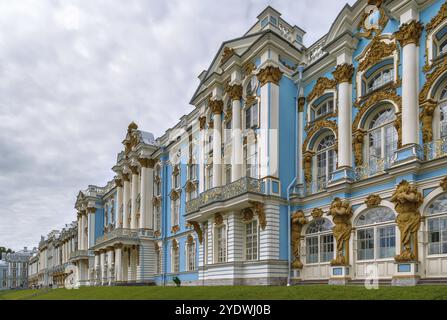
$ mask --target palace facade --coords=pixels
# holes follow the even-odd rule
[[[77,218],[71,249],[61,260],[75,267],[76,282],[81,285],[155,284],[172,285],[176,277],[185,285],[277,285],[312,282],[338,284],[362,282],[368,278],[399,285],[447,281],[447,2],[430,0],[359,0],[352,6],[346,5],[336,18],[327,34],[309,47],[303,45],[304,30],[283,20],[279,12],[269,6],[261,13],[252,28],[240,37],[222,43],[208,69],[199,74],[199,85],[190,102],[194,109],[158,139],[131,122],[124,137],[122,151],[118,153],[113,179],[104,187],[91,186],[79,192],[76,202]],[[41,265],[49,260],[45,245],[40,245]]]

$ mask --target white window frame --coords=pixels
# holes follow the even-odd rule
[[[228,258],[227,237],[227,227],[225,223],[223,223],[223,224],[219,226],[215,226],[214,231],[215,248],[214,252],[215,252],[214,262],[217,263],[226,263]],[[219,235],[223,236],[221,237],[223,238],[219,238]]]
[[[366,94],[367,94],[376,90],[386,85],[387,84],[395,81],[395,73],[394,66],[387,65],[373,73],[371,76],[366,79]],[[386,74],[390,74],[390,76],[386,76]],[[372,82],[373,84],[371,88],[371,86]]]
[[[190,271],[189,272],[198,270],[197,269],[197,250],[196,241],[194,240],[191,242],[187,242],[185,247],[186,265],[186,271]]]
[[[245,261],[255,261],[259,260],[259,240],[260,236],[259,227],[259,223],[258,219],[255,219],[255,218],[250,221],[244,224],[245,237],[244,248],[244,253]],[[248,245],[250,242],[252,249],[250,253],[248,252],[249,248]],[[251,234],[248,233],[248,227],[251,226]]]
[[[171,219],[171,225],[174,226],[178,226],[180,222],[180,197],[177,199],[171,199]]]
[[[180,253],[179,244],[177,244],[177,247],[171,245],[171,273],[179,273],[180,271]]]
[[[315,152],[313,164],[314,169],[314,177],[316,177],[315,181],[318,185],[319,190],[325,186],[330,179],[332,173],[336,170],[338,162],[338,155],[335,150],[336,146],[336,139],[334,134],[330,131],[331,132],[323,133],[321,137],[320,137],[315,145]],[[318,150],[319,145],[328,137],[333,137],[334,144],[323,149]],[[325,155],[325,174],[323,177],[320,173],[319,158]],[[330,168],[329,159],[332,152],[333,158],[333,168]]]
[[[313,233],[307,233],[307,228],[304,238],[305,250],[306,262],[305,264],[310,266],[315,265],[326,265],[330,264],[331,260],[335,258],[336,252],[336,242],[332,230],[326,230]],[[323,244],[322,237],[332,236],[332,247],[333,255],[332,259],[328,259],[328,261],[322,261],[322,246]],[[314,239],[315,237],[317,240],[317,252],[318,262],[309,262],[308,251],[308,239]],[[327,246],[330,242],[324,242]],[[328,220],[325,220],[333,224],[333,223]]]

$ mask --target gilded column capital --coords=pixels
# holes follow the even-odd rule
[[[123,183],[122,179],[118,178],[117,178],[114,180],[116,187],[123,187]]]
[[[274,84],[279,85],[279,82],[283,74],[279,68],[279,67],[272,66],[268,66],[263,69],[261,69],[257,75],[258,80],[260,81],[260,85],[263,86],[268,83],[270,82]]]
[[[198,118],[200,130],[204,130],[206,126],[206,117],[204,116],[202,116]]]
[[[243,92],[242,85],[238,84],[234,84],[234,85],[229,86],[227,92],[232,100],[241,100],[242,96],[242,90]]]
[[[126,173],[122,175],[122,178],[123,182],[130,182],[130,177],[128,173]]]
[[[419,42],[423,29],[423,25],[421,22],[413,20],[412,22],[402,24],[399,30],[395,33],[395,37],[402,47],[406,46],[406,45],[414,43],[417,46],[419,46]]]
[[[153,169],[155,165],[155,161],[154,159],[144,158],[140,158],[139,161],[140,165],[145,168],[149,168]]]
[[[221,114],[223,110],[223,101],[221,100],[210,100],[209,105],[214,115],[215,114]]]
[[[346,82],[351,83],[352,83],[352,78],[355,70],[353,65],[351,64],[346,63],[338,65],[333,73],[333,75],[335,79],[338,84]]]
[[[130,166],[130,169],[133,175],[138,175],[139,173],[139,167],[137,166]]]
[[[94,214],[96,212],[96,208],[94,207],[88,207],[87,209],[87,213],[92,214]]]

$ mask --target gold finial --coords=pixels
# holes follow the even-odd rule
[[[136,130],[138,129],[138,125],[134,122],[133,121],[129,124],[128,129],[129,131]]]

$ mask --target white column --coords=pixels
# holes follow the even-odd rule
[[[206,137],[205,132],[206,117],[203,116],[199,118],[200,133],[199,138],[200,147],[199,150],[199,173],[200,177],[199,182],[199,193],[201,193],[205,191],[206,172],[205,167],[205,141]]]
[[[96,285],[100,284],[98,282],[97,276],[98,274],[97,270],[101,270],[100,261],[100,253],[95,251],[95,257],[94,274],[94,284]]]
[[[101,251],[100,249],[100,273],[101,277],[100,282],[102,284],[104,284],[104,279],[106,276],[104,271],[105,261],[105,256],[106,252],[103,248]]]
[[[232,164],[232,169],[231,176],[232,182],[236,181],[242,178],[243,153],[242,136],[241,109],[242,87],[240,84],[231,87],[230,91],[230,95],[232,100]]]
[[[128,229],[129,227],[129,223],[128,219],[130,215],[129,208],[128,204],[130,199],[130,186],[129,175],[127,174],[123,174],[124,187],[123,194],[123,228]]]
[[[91,207],[89,208],[88,209],[88,229],[87,244],[86,251],[90,246],[94,245],[95,239],[95,216],[96,208],[92,207]]]
[[[213,113],[213,123],[214,127],[213,132],[213,188],[222,186],[222,157],[221,152],[222,144],[221,139],[222,125],[222,121],[221,116],[222,112],[223,104],[222,100],[211,100],[211,106]]]
[[[137,214],[137,206],[138,186],[138,182],[139,176],[138,171],[138,167],[134,166],[131,167],[132,173],[131,194],[131,224],[130,228],[133,229],[137,229],[138,227]]]
[[[117,194],[115,215],[116,227],[117,228],[121,227],[123,224],[123,218],[121,214],[121,209],[123,202],[123,186],[122,179],[115,179],[115,183],[117,188]]]
[[[154,161],[151,159],[140,159],[141,169],[141,188],[140,192],[141,196],[141,208],[139,226],[140,229],[153,229],[153,213],[151,201],[153,193],[153,173]]]
[[[82,212],[79,212],[77,218],[78,216],[77,223],[78,230],[77,232],[77,236],[78,250],[83,250],[81,249],[82,237]]]
[[[402,145],[415,144],[419,144],[418,95],[418,52],[417,48],[422,30],[422,24],[413,20],[408,23],[402,24],[399,31],[396,34],[396,38],[400,43],[403,49],[402,73]]]
[[[337,135],[338,143],[338,167],[342,168],[345,167],[352,167],[352,88],[352,79],[354,68],[351,64],[346,62],[342,64],[339,64],[333,74],[338,84],[338,137]]]
[[[87,223],[87,218],[86,211],[83,211],[81,219],[81,250],[87,250],[86,232],[85,230]]]
[[[116,246],[115,244],[115,278],[117,282],[123,281],[122,280],[122,246],[121,244],[117,244]]]

